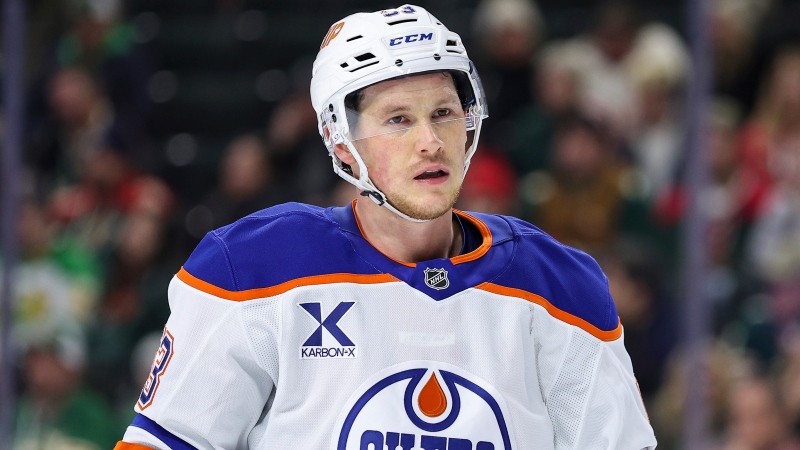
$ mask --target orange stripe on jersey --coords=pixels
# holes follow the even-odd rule
[[[622,333],[622,327],[619,321],[616,328],[612,330],[606,331],[600,329],[590,323],[579,317],[557,308],[544,298],[538,295],[519,289],[506,287],[491,283],[485,282],[475,288],[501,295],[522,298],[545,308],[548,313],[555,318],[569,324],[580,328],[601,340],[606,341],[613,341],[621,337]]]
[[[468,262],[476,260],[485,255],[491,247],[492,243],[492,236],[488,226],[477,218],[460,210],[454,209],[454,212],[461,217],[467,220],[479,229],[483,238],[482,243],[478,248],[471,252],[451,258],[451,261],[454,265]]]
[[[119,441],[116,445],[113,450],[153,450],[152,448],[144,446],[139,444],[135,444]]]
[[[375,284],[400,281],[390,274],[369,274],[371,275],[341,273],[337,274],[319,275],[300,278],[288,281],[278,285],[270,287],[236,291],[230,291],[216,286],[193,276],[182,267],[176,276],[188,285],[206,293],[225,299],[235,301],[243,301],[269,297],[281,294],[298,287],[316,285],[340,283]]]

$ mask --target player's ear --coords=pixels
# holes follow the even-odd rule
[[[354,157],[346,145],[342,144],[336,144],[334,147],[334,152],[337,157],[344,163],[352,166],[356,165],[356,161]]]

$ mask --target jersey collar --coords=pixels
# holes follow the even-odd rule
[[[340,229],[350,242],[357,255],[380,272],[389,274],[438,302],[497,277],[513,258],[514,242],[507,239],[496,243],[488,225],[473,215],[454,209],[453,211],[460,220],[468,222],[481,232],[482,242],[473,251],[451,258],[442,258],[412,263],[392,259],[377,250],[366,238],[360,229],[353,203],[345,207],[333,208],[329,210]]]
[[[492,235],[488,226],[483,222],[477,218],[467,213],[454,208],[453,211],[459,221],[467,221],[479,230],[481,235],[482,241],[481,245],[474,249],[473,251],[450,258],[446,258],[453,265],[461,264],[479,259],[487,253],[492,245]],[[363,232],[355,207],[358,200],[356,198],[349,206],[342,209],[345,214],[340,214],[336,217],[339,222],[341,227],[352,234],[359,236],[376,252],[395,263],[411,268],[415,268],[417,264],[398,260],[390,257],[379,251],[370,241]]]

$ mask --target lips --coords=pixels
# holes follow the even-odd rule
[[[417,175],[413,178],[416,180],[430,180],[445,177],[450,174],[446,169],[440,166],[435,167],[429,167],[417,173]]]
[[[420,180],[436,178],[442,177],[447,175],[447,173],[442,170],[436,170],[434,171],[426,171],[419,175],[415,177],[415,179]]]

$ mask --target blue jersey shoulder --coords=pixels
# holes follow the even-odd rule
[[[618,315],[613,301],[609,292],[607,278],[593,258],[584,252],[562,244],[538,228],[522,220],[510,217],[505,217],[513,231],[517,244],[512,266],[493,282],[500,285],[520,289],[540,296],[559,309],[588,322],[603,331],[615,330],[618,325]]]
[[[464,212],[478,219],[489,228],[492,239],[492,245],[495,246],[514,239],[516,232],[512,225],[513,221],[520,221],[518,219],[511,217],[494,214],[490,214],[467,211]]]
[[[274,286],[291,280],[309,276],[339,273],[371,274],[378,272],[356,255],[347,239],[342,234],[338,225],[323,208],[297,203],[287,203],[259,211],[226,226],[208,233],[199,244],[184,265],[184,269],[195,277],[223,289],[237,291]]]

